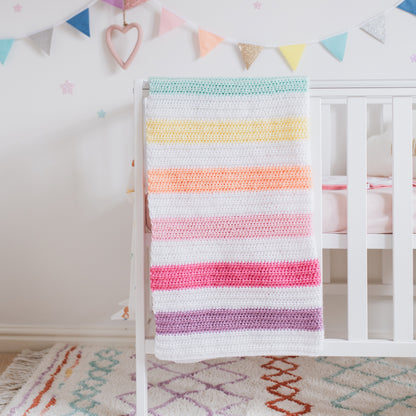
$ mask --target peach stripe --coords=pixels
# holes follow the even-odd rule
[[[279,167],[224,168],[196,169],[153,169],[148,171],[148,189],[149,193],[176,193],[180,192],[187,193],[216,192],[251,191],[259,191],[283,189],[311,189],[311,166],[282,166]]]

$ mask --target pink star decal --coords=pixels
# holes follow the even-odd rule
[[[20,12],[22,10],[22,6],[18,3],[14,6],[13,7],[15,12]]]
[[[257,10],[258,10],[262,7],[262,3],[261,2],[257,0],[255,3],[253,3],[254,8]]]
[[[410,59],[411,63],[416,63],[416,54],[414,54],[410,56]]]
[[[62,90],[62,94],[71,94],[72,96],[74,84],[70,83],[67,79],[65,82],[66,83],[61,84],[60,86]]]

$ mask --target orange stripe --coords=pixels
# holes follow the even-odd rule
[[[57,375],[61,372],[62,368],[66,365],[70,354],[77,348],[77,346],[73,346],[70,350],[67,351],[63,360],[59,366],[57,368],[55,372],[49,379],[46,383],[44,388],[37,396],[33,401],[31,405],[25,412],[23,416],[26,416],[31,413],[30,411],[39,405],[44,394],[50,390]]]
[[[40,415],[41,416],[45,415],[50,409],[52,407],[56,405],[56,398],[54,397],[52,397],[48,403],[42,411]]]
[[[153,169],[148,171],[148,191],[151,193],[169,193],[178,192],[191,193],[214,192],[253,191],[275,190],[282,189],[311,189],[311,166],[282,166],[280,167],[224,168],[196,169]]]

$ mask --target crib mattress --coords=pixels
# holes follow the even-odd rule
[[[370,234],[385,234],[392,233],[392,187],[382,187],[378,188],[368,189],[367,194],[367,232]],[[323,233],[347,233],[347,189],[324,190],[322,196],[323,218]],[[416,233],[416,190],[413,186],[413,233]]]

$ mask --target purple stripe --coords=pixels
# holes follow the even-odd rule
[[[295,330],[318,331],[323,328],[321,308],[307,309],[256,309],[215,309],[194,311],[178,312],[162,312],[155,315],[157,333],[162,335],[173,334],[184,334],[206,332],[239,331],[250,330]]]

